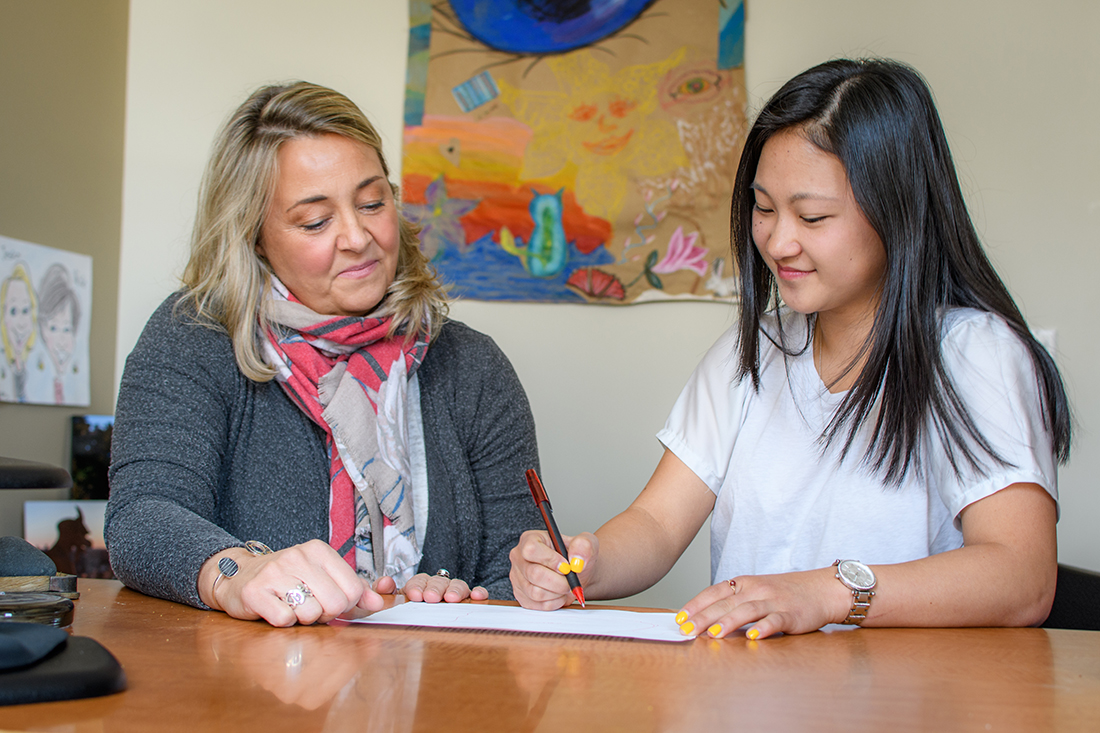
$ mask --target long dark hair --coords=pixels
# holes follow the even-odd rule
[[[843,163],[857,204],[884,244],[887,262],[879,306],[863,352],[867,361],[821,437],[826,445],[843,436],[842,459],[849,451],[861,426],[870,420],[871,437],[864,463],[882,474],[887,483],[898,485],[911,468],[921,468],[921,445],[931,422],[957,475],[965,465],[980,471],[983,464],[972,445],[1003,466],[1012,456],[999,456],[977,428],[946,371],[940,350],[941,318],[946,308],[965,307],[993,313],[1004,319],[1029,352],[1035,368],[1044,417],[1057,459],[1067,461],[1071,442],[1071,416],[1062,380],[1052,358],[1031,334],[1019,310],[984,253],[964,203],[949,148],[930,90],[915,69],[894,60],[834,60],[806,70],[785,84],[766,104],[748,134],[737,172],[731,211],[732,249],[739,266],[742,298],[739,375],[759,389],[761,316],[779,305],[780,297],[773,275],[752,240],[753,184],[764,144],[779,132],[794,129]],[[781,329],[777,345],[790,356]]]

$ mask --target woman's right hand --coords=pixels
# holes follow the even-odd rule
[[[203,564],[199,577],[200,596],[206,604],[236,618],[251,620],[262,618],[272,625],[283,627],[298,624],[325,623],[357,607],[371,612],[383,608],[383,599],[326,543],[320,540],[311,541],[266,555],[253,555],[243,548],[230,548],[211,557]],[[226,555],[238,563],[239,570],[234,576],[221,578],[215,586],[214,581],[219,576],[218,563]],[[303,602],[292,607],[286,598],[289,592],[299,590],[300,584],[309,590]]]
[[[553,610],[566,606],[575,601],[565,575],[571,569],[577,573],[583,587],[590,576],[599,553],[599,539],[593,534],[585,532],[575,536],[563,536],[569,556],[567,560],[554,549],[547,531],[530,530],[523,533],[518,544],[510,552],[511,565],[510,577],[515,597],[522,607],[537,610]]]

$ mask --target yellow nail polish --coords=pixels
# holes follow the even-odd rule
[[[679,625],[684,623],[688,619],[688,615],[686,611],[682,611],[677,614],[675,618],[675,622]]]
[[[746,635],[749,640],[755,641],[759,637],[760,633],[757,628],[753,628],[748,631]]]
[[[716,637],[722,632],[722,626],[719,624],[713,624],[708,630],[708,632],[711,636]]]
[[[564,575],[569,573],[571,569],[568,562],[564,561],[559,564],[558,569],[559,572]]]
[[[575,573],[579,573],[583,571],[585,564],[584,558],[579,557],[575,557],[570,561],[571,568]]]
[[[694,626],[693,622],[688,621],[680,626],[680,630],[682,634],[687,635],[691,634],[694,630]]]

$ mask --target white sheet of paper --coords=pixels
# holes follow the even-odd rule
[[[360,619],[355,619],[355,623],[401,625],[455,629],[498,630],[555,634],[593,635],[658,641],[677,642],[686,641],[693,638],[680,633],[673,613],[644,613],[591,606],[587,609],[561,609],[549,612],[529,610],[517,607],[466,603],[453,604],[441,603],[406,602]]]

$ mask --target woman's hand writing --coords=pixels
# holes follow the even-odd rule
[[[552,610],[566,606],[575,601],[565,575],[571,569],[579,575],[582,587],[590,576],[599,552],[599,540],[594,534],[584,533],[574,536],[562,536],[568,548],[569,558],[563,558],[554,548],[547,532],[539,530],[530,530],[523,533],[518,544],[510,552],[511,566],[510,577],[516,600],[525,608],[537,610]]]

